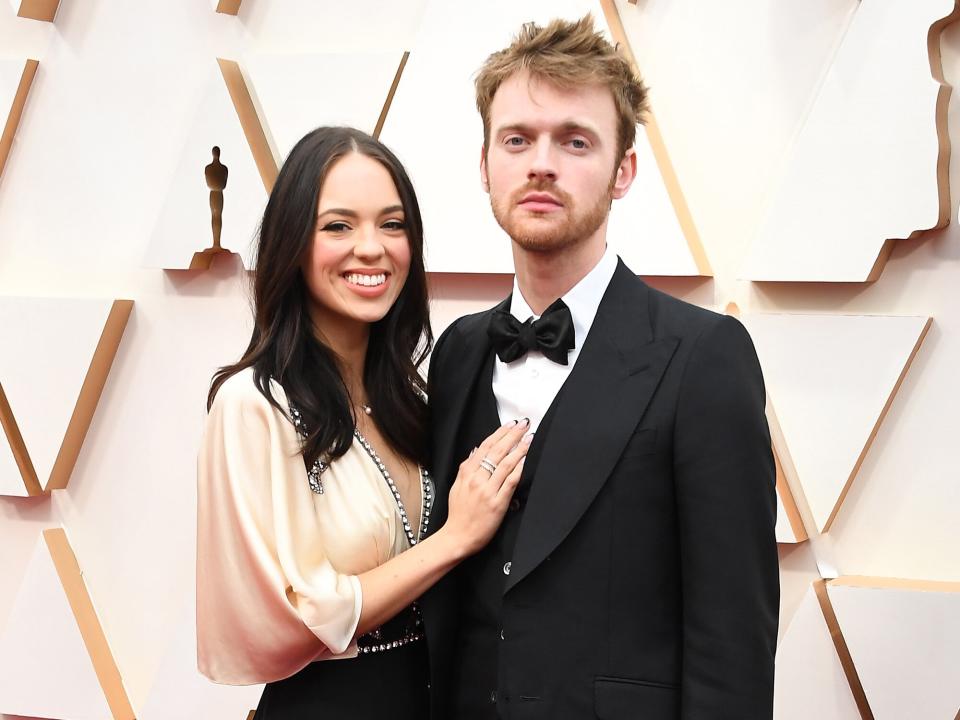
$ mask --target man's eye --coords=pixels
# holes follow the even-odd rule
[[[322,227],[322,231],[327,232],[344,232],[349,230],[349,226],[343,222],[332,222]]]
[[[523,138],[518,136],[512,136],[506,139],[506,144],[517,147],[522,145],[524,142]]]
[[[576,149],[587,149],[587,143],[582,139],[577,138],[570,141],[572,146]]]

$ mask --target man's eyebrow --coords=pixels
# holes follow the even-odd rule
[[[530,132],[530,126],[520,123],[516,123],[498,127],[495,134],[499,136],[508,133],[517,133],[524,134]]]
[[[570,120],[560,124],[557,129],[562,133],[580,133],[588,135],[592,137],[599,137],[599,132],[591,126],[575,121]],[[532,132],[531,126],[521,123],[512,124],[501,126],[496,129],[496,135],[501,136],[508,133],[528,134]]]
[[[599,135],[598,131],[589,125],[573,121],[567,121],[560,126],[560,129],[565,133],[569,133],[576,132],[589,135],[597,138]]]

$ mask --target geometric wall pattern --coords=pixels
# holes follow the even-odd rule
[[[792,544],[802,542],[808,539],[808,535],[803,523],[797,504],[783,468],[784,462],[781,458],[781,452],[777,448],[777,444],[774,440],[773,449],[776,471],[777,509],[776,536],[778,544]],[[768,408],[768,419],[771,411]]]
[[[296,142],[308,132],[321,125],[348,125],[374,134],[404,55],[399,52],[296,55],[273,55],[249,54],[243,64],[263,114],[264,128],[272,139],[281,163]]]
[[[756,279],[842,280],[841,270],[853,279],[875,279],[892,245],[884,239],[905,236],[944,219],[946,148],[942,142],[931,150],[932,133],[939,130],[944,139],[947,86],[930,88],[930,77],[941,83],[938,34],[948,19],[949,2],[885,3],[871,0],[857,10],[855,19],[791,149],[792,156],[807,155],[829,165],[832,178],[850,169],[843,155],[828,155],[808,139],[821,116],[840,134],[855,126],[853,142],[872,139],[877,119],[923,127],[915,133],[897,124],[896,137],[879,152],[904,178],[877,172],[865,182],[846,182],[844,188],[857,187],[858,194],[849,196],[852,205],[869,198],[869,212],[858,216],[839,242],[832,226],[803,237],[803,254],[817,257],[812,277],[770,274]],[[813,343],[800,343],[799,321],[770,322],[766,333],[754,314],[745,316],[763,363],[771,404],[768,410],[772,432],[777,469],[778,542],[801,542],[809,530],[814,539],[796,550],[801,553],[816,542],[815,530],[827,531],[929,326],[929,318],[893,318],[878,316],[836,319],[846,323],[841,331],[825,331],[831,316],[814,316]],[[958,675],[955,657],[958,588],[952,585],[846,577],[811,588],[782,636],[777,659],[777,718],[960,717],[956,683],[941,681]],[[285,62],[291,77],[306,68],[340,61],[335,80],[350,76],[354,85],[366,84],[370,92],[355,94],[368,108],[354,124],[373,130],[384,120],[383,99],[395,79],[400,53],[389,53],[393,68],[373,70],[359,54],[328,55],[319,39],[316,54],[282,59],[251,53],[226,56],[242,57],[249,78],[240,77],[238,66],[223,62],[197,107],[188,142],[204,137],[190,158],[186,145],[154,232],[167,235],[161,244],[177,250],[174,260],[155,260],[153,267],[203,267],[194,254],[212,244],[209,190],[203,174],[215,143],[231,171],[225,193],[223,249],[244,253],[269,186],[263,167],[263,147],[273,151],[274,172],[288,138],[326,121],[319,98],[325,91],[299,99],[279,82]],[[16,590],[14,605],[0,631],[0,712],[53,717],[133,717],[114,661],[97,660],[104,645],[102,628],[91,635],[80,609],[86,596],[87,618],[97,619],[85,591],[78,594],[75,582],[83,583],[74,557],[70,566],[64,531],[47,532],[31,557],[25,577]],[[1,315],[14,299],[1,298],[0,328],[20,321],[23,327],[4,336],[25,339],[12,354],[5,345],[0,361],[15,360],[30,372],[16,377],[0,366],[0,412],[5,438],[0,440],[0,493],[23,494],[59,487],[52,477],[69,477],[69,470],[44,471],[60,463],[64,446],[78,452],[83,433],[69,443],[77,408],[83,404],[91,417],[96,404],[77,400],[91,381],[78,372],[103,363],[93,361],[112,318],[127,301],[116,301],[96,324],[84,320],[42,337],[22,334],[43,331],[43,322],[32,328],[14,312]],[[629,196],[647,202],[623,225],[624,208],[617,202],[611,222],[636,232],[619,251],[640,274],[706,275],[696,251],[699,242],[668,164],[654,119],[639,139],[640,176]],[[259,688],[225,688],[209,684],[196,674],[192,601],[172,624],[168,650],[160,660],[144,702],[138,702],[140,718],[174,717],[185,709],[189,717],[243,717],[255,704]],[[882,108],[866,119],[849,108],[828,104],[833,81],[841,83],[844,99],[858,102],[867,76],[887,59],[869,54],[881,47],[887,55],[910,50],[913,70],[919,68],[916,45],[892,38],[891,31],[909,39],[929,35],[929,63],[922,83],[908,83],[895,104],[886,98]],[[13,83],[4,83],[0,60],[0,121],[7,122],[0,144],[0,173],[7,153],[25,100],[21,79],[29,86],[37,67],[13,62]],[[822,235],[834,239],[827,251],[844,250],[863,228],[872,228],[876,215],[885,221],[881,230],[871,230],[870,243],[878,238],[883,247],[869,264],[860,251],[856,272],[844,270],[845,264],[815,249]],[[30,399],[46,404],[51,398],[35,391],[50,384],[36,381],[50,356],[57,362],[52,374],[64,388],[47,419],[48,437],[35,434]],[[446,9],[427,8],[422,36],[427,45],[410,44],[412,54],[397,89],[397,99],[384,128],[384,138],[398,149],[404,142],[386,137],[406,81],[419,73],[408,74],[416,60],[432,53],[430,23]],[[446,86],[426,89],[414,120],[432,121],[440,109],[463,105]],[[777,241],[800,222],[839,217],[843,209],[827,205],[823,213],[783,218],[769,237]],[[662,272],[648,259],[631,259],[630,252],[659,244],[680,249]],[[929,201],[935,197],[940,201],[925,214],[934,218],[894,223],[887,214],[921,206],[921,195]],[[466,50],[473,32],[496,25],[495,6],[487,6],[483,21],[454,35],[457,51]],[[878,201],[869,180],[885,179],[902,190],[894,202]],[[469,180],[478,194],[476,166],[479,154],[479,130],[470,130]],[[460,272],[484,272],[495,236],[482,233],[483,256]],[[776,184],[769,212],[774,212],[797,162],[790,161]],[[613,2],[591,3],[599,25],[605,19],[614,38],[620,32],[607,11]],[[807,389],[827,386],[836,393],[803,407],[804,383]],[[526,20],[537,16],[537,2],[519,0],[511,7]],[[210,9],[237,15],[240,0],[209,0]],[[449,227],[437,238],[429,221],[427,244],[450,242]],[[490,219],[485,205],[461,210],[472,219]],[[898,11],[924,17],[921,23],[890,21]],[[820,473],[815,463],[830,456],[837,473]],[[663,13],[665,5],[650,2],[632,12]],[[79,301],[64,301],[58,314],[71,318]],[[51,692],[52,679],[69,676],[78,680]],[[252,113],[263,139],[250,132],[252,97],[260,104]],[[422,200],[421,175],[406,157]],[[800,191],[808,193],[825,177],[817,174]],[[72,12],[59,16],[57,31],[66,30]],[[798,507],[816,519],[804,529]],[[562,2],[550,4],[549,15],[564,14]],[[932,190],[928,181],[935,165],[940,183]],[[7,238],[0,234],[0,261],[4,260]],[[652,217],[660,224],[655,231],[641,225]],[[147,255],[167,252],[150,242]],[[71,37],[70,53],[85,49]],[[249,97],[238,97],[237,78]],[[914,171],[919,157],[925,163],[919,176]],[[262,73],[262,65],[274,62],[275,70]],[[498,39],[487,41],[487,50],[503,43]],[[464,163],[448,157],[449,164],[460,169]],[[174,482],[189,484],[192,478],[177,477]],[[21,10],[34,3],[13,1]],[[8,175],[3,180],[10,189],[15,181]],[[793,267],[803,269],[805,260],[800,257]],[[53,71],[44,54],[45,74]],[[463,18],[475,10],[464,4]],[[174,247],[181,230],[185,243]],[[888,77],[892,87],[903,78]],[[876,171],[878,164],[871,158],[869,168]],[[204,298],[189,298],[202,307]],[[9,500],[3,509],[19,506]],[[905,176],[921,178],[907,184]],[[20,58],[36,54],[18,51]],[[176,196],[188,184],[188,194]],[[422,154],[422,145],[409,151]],[[242,227],[253,216],[253,226]]]
[[[59,8],[60,0],[10,0],[11,4],[17,12],[18,17],[34,19],[39,21],[52,22],[54,21]]]
[[[66,486],[93,416],[133,305],[131,300],[31,298],[0,297],[0,326],[9,342],[0,355],[0,421],[5,437],[0,442],[0,495],[38,495]]]
[[[46,530],[38,541],[7,624],[0,638],[0,713],[77,720],[133,720],[134,716],[118,670],[83,580],[81,570],[62,528]]]
[[[831,604],[871,709],[877,720],[897,720],[905,718],[955,718],[960,706],[960,582],[935,582],[863,577],[842,577],[827,583]]]
[[[932,322],[927,317],[767,314],[747,314],[742,318],[754,341],[781,433],[818,531],[828,531],[895,395]]]
[[[195,114],[143,261],[144,267],[174,269],[204,269],[209,267],[213,255],[226,251],[238,253],[247,269],[253,268],[253,240],[267,197],[265,179],[250,146],[227,85],[225,69],[210,58],[206,89],[198,100]],[[214,164],[213,147],[219,148],[219,163],[227,168],[226,183],[222,190],[222,222],[219,243],[215,242],[211,211],[212,193],[205,172],[207,167]]]
[[[17,60],[0,59],[0,134],[0,177],[2,177],[5,163],[14,141],[18,125],[34,78],[39,64],[37,60],[29,60],[25,62]]]
[[[429,2],[381,135],[407,167],[416,184],[426,230],[427,268],[433,272],[512,273],[510,242],[489,211],[489,197],[482,191],[478,172],[483,135],[482,124],[475,107],[473,77],[493,48],[505,46],[522,23],[532,20],[544,22],[554,17],[578,18],[592,11],[597,27],[611,31],[608,22],[617,16],[612,4],[592,0],[531,0],[521,3],[510,0],[461,4],[437,0]],[[667,183],[660,167],[669,165],[661,141],[638,129],[638,177],[633,188],[643,188],[615,202],[610,221],[610,244],[635,272],[645,275],[704,275],[710,272],[677,183]],[[442,91],[443,102],[435,102]]]
[[[592,11],[601,25],[630,52],[612,0],[565,0],[561,3],[531,0],[520,4],[498,0],[499,5],[461,6],[430,2],[409,62],[406,54],[384,53],[272,56],[250,53],[244,63],[247,78],[237,80],[256,101],[248,105],[233,98],[258,165],[270,154],[278,164],[304,133],[322,124],[350,124],[376,134],[383,128],[383,139],[401,158],[416,181],[419,201],[429,235],[426,252],[428,270],[439,272],[512,272],[509,243],[487,209],[488,197],[480,190],[476,160],[483,132],[473,102],[472,76],[491,48],[508,40],[520,23],[535,16],[545,20],[558,15],[577,17]],[[227,249],[240,253],[246,268],[252,268],[251,243],[262,206],[257,191],[249,186],[249,159],[237,160],[239,132],[224,116],[227,105],[217,87],[212,87],[193,130],[145,260],[147,267],[208,269],[212,256]],[[652,114],[648,128],[638,128],[638,191],[616,202],[610,218],[610,244],[637,273],[645,275],[710,275],[710,267]],[[221,147],[221,162],[244,162],[239,180],[234,168],[223,191],[221,240],[205,245],[212,201],[201,173],[213,146]],[[252,138],[247,123],[257,124],[265,145]],[[441,104],[431,103],[441,86],[447,100]],[[216,11],[235,14],[237,9],[217,4]],[[466,226],[460,220],[466,212],[477,220]],[[431,107],[429,122],[424,122],[423,107]],[[267,189],[271,184],[261,167]],[[441,146],[444,152],[425,152]]]
[[[939,47],[942,30],[960,16],[953,0],[912,0],[908,2],[873,1],[860,4],[796,139],[783,162],[784,169],[740,274],[749,280],[859,282],[876,280],[892,249],[892,239],[910,238],[919,231],[947,225],[951,214],[948,179],[949,140],[946,125],[950,88],[944,83]]]
[[[243,0],[211,0],[211,4],[216,12],[231,15],[237,15]]]
[[[815,589],[811,586],[795,612],[777,647],[775,679],[774,717],[778,720],[856,720],[861,717],[856,700],[848,683],[844,668],[836,651],[830,628],[826,621]]]
[[[406,60],[406,53],[371,53],[298,55],[250,54],[245,62],[246,75],[234,61],[218,60],[231,102],[227,102],[221,83],[213,79],[198,114],[148,250],[145,265],[170,269],[208,269],[215,255],[231,251],[240,253],[245,268],[253,268],[253,242],[266,197],[254,178],[253,166],[245,150],[249,149],[265,190],[269,191],[284,158],[303,135],[321,125],[349,125],[378,135]],[[212,188],[203,170],[217,162],[227,166],[226,181],[222,188],[220,236],[216,239],[212,218]],[[219,147],[219,158],[211,156],[213,146]],[[230,118],[230,105],[237,116]]]
[[[766,415],[771,437],[772,452],[775,464],[776,476],[776,492],[777,508],[775,533],[778,544],[793,544],[803,542],[809,538],[791,486],[791,481],[796,475],[789,449],[784,441],[778,418],[774,410],[768,387],[767,388]],[[731,302],[724,308],[724,313],[740,319],[740,310],[736,303]]]
[[[960,660],[956,651],[960,638],[960,583],[849,576],[813,583],[793,617],[778,648],[775,714],[778,720],[809,718],[874,718],[881,720],[955,718],[960,707]]]

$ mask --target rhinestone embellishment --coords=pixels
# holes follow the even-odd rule
[[[416,545],[419,540],[426,534],[429,524],[431,510],[433,502],[433,487],[428,471],[420,467],[421,493],[421,521],[418,534],[414,534],[405,508],[398,489],[388,470],[374,449],[357,428],[353,433],[378,468],[396,502],[403,527],[410,546]]]
[[[413,603],[410,608],[415,619],[414,627],[407,630],[403,636],[398,639],[384,642],[376,642],[382,640],[380,629],[371,632],[358,639],[358,647],[359,654],[367,654],[376,653],[405,646],[424,639],[424,634],[421,629],[423,624],[422,613],[417,603]],[[363,639],[373,640],[374,644],[367,645],[359,643]]]
[[[320,476],[329,467],[328,463],[318,458],[307,471],[308,482],[311,490],[317,494],[323,494],[324,490]],[[309,434],[303,422],[302,416],[299,410],[291,405],[289,408],[291,418],[294,424],[296,430],[301,439],[306,440]]]

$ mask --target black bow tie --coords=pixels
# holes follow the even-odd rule
[[[531,318],[522,323],[509,312],[501,310],[494,312],[488,327],[488,335],[500,360],[508,363],[520,358],[531,350],[538,350],[547,358],[559,364],[568,365],[567,353],[575,347],[575,333],[569,307],[559,299],[546,309],[540,319],[535,321]]]

